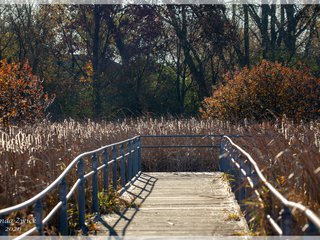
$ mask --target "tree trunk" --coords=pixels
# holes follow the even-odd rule
[[[296,23],[294,15],[294,6],[293,4],[292,4],[285,5],[285,6],[287,18],[287,26],[286,37],[286,41],[285,41],[287,48],[288,52],[292,57],[295,53],[295,44],[296,40],[295,37]]]
[[[110,13],[106,15],[106,19],[108,27],[114,36],[114,40],[117,48],[121,57],[123,67],[127,67],[129,63],[129,56],[125,45],[123,36],[119,28],[116,24],[114,19],[109,15]]]
[[[177,63],[176,67],[177,65],[176,72],[176,87],[177,101],[179,104],[180,106],[181,98],[180,81],[180,76],[181,74],[180,65],[181,49],[181,45],[179,39],[177,42]]]
[[[93,72],[93,83],[94,103],[94,107],[95,117],[99,117],[101,114],[101,101],[100,88],[101,84],[100,79],[99,58],[100,38],[99,34],[100,30],[100,24],[101,20],[100,7],[99,5],[94,5],[94,26],[93,47],[93,56],[92,60]]]
[[[187,34],[187,29],[186,12],[184,7],[183,5],[182,12],[182,30],[176,29],[178,37],[181,41],[186,63],[188,66],[192,76],[196,82],[198,86],[198,96],[200,101],[201,101],[205,98],[203,97],[209,96],[209,92],[207,86],[205,82],[204,70],[201,62],[196,60],[191,56],[190,52],[194,52],[190,43],[188,43]]]
[[[248,5],[243,5],[244,11],[244,40],[245,58],[244,60],[245,66],[250,67],[250,63],[249,40],[249,20]]]
[[[263,58],[265,59],[268,59],[269,45],[268,28],[268,22],[269,6],[264,4],[262,6],[261,29],[262,43]]]
[[[271,12],[270,10],[271,18],[271,40],[270,47],[271,55],[270,57],[273,62],[275,60],[276,42],[276,6],[277,5],[273,4],[271,6]]]
[[[180,112],[183,113],[184,113],[185,109],[184,105],[185,103],[186,89],[186,74],[187,66],[185,62],[184,61],[183,66],[182,80],[181,91],[181,99]]]

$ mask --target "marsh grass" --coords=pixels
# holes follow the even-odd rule
[[[240,214],[236,213],[229,213],[226,219],[226,221],[240,221],[241,219]]]
[[[81,122],[70,120],[59,123],[44,122],[36,126],[26,126],[22,128],[11,127],[8,132],[0,132],[0,174],[1,182],[7,183],[1,185],[1,195],[0,206],[3,207],[18,203],[32,196],[44,188],[55,179],[78,154],[141,134],[196,134],[223,133],[217,121],[199,121],[195,119],[182,120],[172,119],[138,119],[136,120],[125,120],[121,122],[104,122],[96,123],[91,121]],[[218,154],[209,149],[173,149],[142,149],[142,164],[145,171],[161,171],[216,170]],[[191,145],[211,143],[210,139],[144,139],[142,144]],[[88,157],[85,162],[86,172],[91,168],[91,161]],[[77,172],[72,172],[71,176],[75,177]],[[214,163],[211,157],[216,154]]]
[[[24,201],[42,190],[57,177],[78,154],[137,135],[160,134],[242,134],[248,136],[235,139],[235,142],[249,152],[257,162],[269,181],[286,197],[291,200],[302,203],[319,214],[320,193],[318,189],[320,182],[320,121],[314,121],[294,123],[284,118],[275,122],[267,122],[256,124],[249,124],[245,121],[241,124],[233,124],[216,120],[180,119],[164,119],[141,118],[112,122],[94,122],[89,120],[85,122],[78,122],[71,119],[58,123],[53,123],[46,121],[34,126],[11,127],[5,132],[0,132],[0,198],[0,208],[7,207]],[[178,149],[142,149],[142,167],[144,171],[213,171],[218,170],[219,149],[198,149],[194,148],[186,149],[176,148]],[[146,138],[142,139],[142,145],[214,145],[219,144],[219,139],[206,138],[193,139],[189,138],[156,139]],[[264,217],[266,210],[278,211],[280,207],[276,200],[266,191],[263,196],[268,206],[261,207],[254,198],[246,200],[253,203],[252,212],[256,213],[252,225],[259,226],[265,226]],[[45,200],[45,207],[49,209],[55,206],[57,193],[54,193]],[[69,188],[78,175],[75,170],[67,178]],[[86,173],[91,169],[91,159],[86,157],[85,162]],[[256,231],[262,234],[268,233],[269,229],[255,227]],[[31,208],[22,213],[27,217],[33,212]],[[300,215],[295,213],[301,225],[305,224]],[[87,193],[90,200],[89,188]],[[76,203],[76,194],[73,199]],[[101,164],[102,159],[98,158]],[[100,175],[100,184],[102,179]]]
[[[274,123],[268,122],[246,126],[244,130],[253,136],[250,138],[243,138],[235,139],[235,142],[245,149],[259,165],[267,179],[280,192],[288,199],[293,201],[302,203],[320,215],[320,194],[318,187],[320,183],[320,154],[319,143],[320,121],[294,123],[284,118],[280,121]],[[267,188],[260,186],[260,190],[264,204],[259,204],[254,195],[245,201],[250,202],[249,211],[253,213],[252,223],[256,231],[263,235],[274,233],[269,226],[266,215],[271,213],[275,216],[281,217],[279,213],[282,207],[279,201],[271,195]],[[292,213],[295,219],[294,223],[293,234],[301,234],[300,229],[306,229],[307,220],[302,213],[294,209]]]

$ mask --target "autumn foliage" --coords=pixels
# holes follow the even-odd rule
[[[308,69],[302,67],[295,69],[284,66],[279,63],[275,63],[264,60],[260,64],[251,69],[245,68],[233,77],[229,75],[225,75],[225,84],[219,86],[212,96],[205,99],[202,106],[201,111],[203,117],[212,117],[227,120],[237,120],[246,118],[262,120],[268,116],[280,116],[285,115],[290,118],[299,119],[314,117],[319,116],[320,112],[320,79],[315,78]]]
[[[18,63],[9,63],[2,59],[0,62],[0,126],[6,126],[14,124],[14,125],[28,123],[32,123],[42,118],[44,114],[44,111],[48,105],[53,101],[49,99],[48,94],[44,93],[42,84],[38,77],[32,74],[32,70],[27,61],[22,66]]]

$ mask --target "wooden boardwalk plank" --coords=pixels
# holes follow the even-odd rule
[[[223,178],[221,172],[208,173],[204,172],[200,173],[184,172],[172,173],[144,172],[123,195],[124,198],[129,199],[135,203],[137,207],[125,209],[122,213],[106,215],[101,216],[97,221],[98,235],[139,236],[208,236],[212,235],[221,236],[230,236],[248,232],[247,223],[240,213],[239,206],[236,202],[233,194],[230,190],[230,186]],[[231,214],[238,214],[241,220],[230,219]]]

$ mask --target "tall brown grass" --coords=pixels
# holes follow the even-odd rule
[[[245,132],[250,133],[253,137],[236,139],[235,142],[245,149],[255,160],[267,178],[287,199],[304,204],[320,215],[320,192],[318,188],[320,181],[320,148],[319,150],[320,141],[319,137],[320,131],[320,122],[316,121],[295,123],[284,118],[276,123],[267,122],[260,124],[255,124],[249,125],[243,128]],[[255,229],[261,234],[271,234],[270,228],[266,228],[268,225],[265,216],[271,211],[277,216],[282,207],[278,200],[274,197],[265,189],[262,193],[266,202],[265,207],[257,210],[261,216],[259,216],[260,226],[255,225]],[[299,212],[293,209],[292,213],[295,217],[297,222],[294,223],[297,228],[294,228],[294,234],[300,234],[300,230],[306,227],[307,219]]]
[[[250,153],[258,163],[269,180],[287,197],[291,200],[304,203],[319,214],[320,195],[318,188],[320,181],[320,121],[296,124],[286,119],[273,123],[267,122],[259,124],[233,124],[216,120],[180,119],[164,119],[141,118],[139,119],[128,119],[116,122],[94,122],[89,120],[85,122],[78,122],[71,119],[60,123],[53,123],[46,121],[35,126],[11,127],[5,132],[0,132],[0,196],[0,208],[7,207],[25,200],[42,190],[57,177],[73,158],[82,152],[90,150],[137,135],[162,134],[243,134],[252,136],[235,139],[235,141]],[[142,149],[142,163],[144,171],[213,171],[218,170],[218,159],[219,149],[200,149],[178,149]],[[219,138],[215,139],[206,137],[197,139],[186,138],[158,139],[145,138],[141,140],[143,145],[213,145],[219,144]]]
[[[140,134],[195,134],[222,133],[222,128],[219,122],[213,121],[201,121],[194,119],[179,120],[177,119],[130,119],[119,122],[101,122],[97,123],[89,120],[86,122],[78,122],[71,119],[60,123],[51,123],[47,121],[35,126],[27,126],[19,128],[11,126],[7,132],[0,132],[0,174],[1,182],[6,183],[1,185],[1,195],[0,206],[2,207],[18,203],[33,195],[43,189],[59,175],[62,171],[78,154]],[[208,165],[211,160],[212,154],[207,155],[211,150],[195,149],[184,153],[179,149],[170,149],[153,150],[143,149],[142,151],[144,169],[148,171],[167,170],[172,170],[177,171],[182,170],[192,170],[190,166],[194,168],[202,166],[202,170],[211,166],[206,166],[199,160],[206,160]],[[142,144],[160,144],[164,142],[171,144],[183,144],[183,140],[179,139],[142,139]],[[184,145],[191,143],[195,144],[197,141],[185,139]],[[198,142],[204,142],[199,138]],[[190,165],[189,161],[194,162]]]

